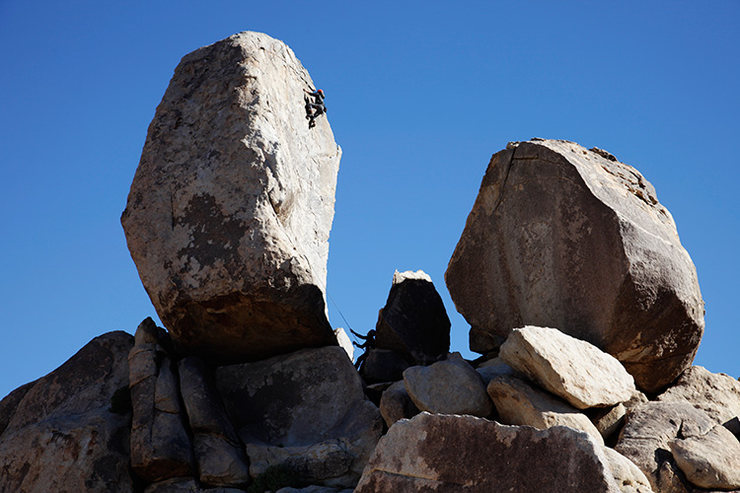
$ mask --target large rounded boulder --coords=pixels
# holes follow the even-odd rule
[[[569,141],[536,139],[511,144],[491,158],[474,205],[446,273],[446,281],[456,307],[471,325],[470,344],[472,351],[494,353],[512,329],[528,325],[554,327],[577,338],[587,340],[620,360],[642,389],[655,392],[673,381],[692,362],[704,330],[704,307],[694,265],[681,244],[670,212],[658,202],[654,188],[635,168],[617,161],[611,154],[596,148],[589,150]]]

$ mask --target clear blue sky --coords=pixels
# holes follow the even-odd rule
[[[0,198],[0,319],[3,341],[0,345],[0,395],[55,368],[96,335],[119,328],[133,333],[141,319],[155,314],[127,251],[119,219],[152,117],[178,61],[186,53],[245,29],[265,32],[288,43],[326,94],[331,125],[343,150],[329,260],[329,292],[356,331],[371,329],[387,296],[394,270],[422,269],[431,275],[453,321],[452,347],[467,354],[467,324],[454,310],[442,277],[472,205],[489,157],[511,141],[534,137],[563,138],[606,149],[639,169],[655,185],[660,200],[674,214],[682,241],[695,262],[706,305],[706,332],[696,362],[712,370],[740,376],[738,298],[740,219],[738,159],[735,146],[740,135],[740,1],[521,2],[401,2],[163,1],[132,2],[0,0],[0,162],[4,186]],[[332,324],[345,325],[332,305]]]

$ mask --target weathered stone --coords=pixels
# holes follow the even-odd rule
[[[385,421],[387,426],[390,427],[398,420],[411,418],[420,412],[416,405],[414,404],[407,391],[405,386],[405,382],[402,380],[392,384],[382,395],[379,408],[382,416]]]
[[[350,360],[354,362],[354,347],[349,337],[343,328],[338,328],[334,330],[334,334],[338,345],[346,352]]]
[[[449,359],[437,362],[429,366],[413,366],[402,372],[406,390],[411,399],[419,410],[435,413],[452,414],[467,414],[482,417],[488,417],[492,411],[492,405],[485,388],[482,377],[456,352]]]
[[[409,271],[401,273],[395,271],[392,286],[385,306],[380,310],[376,327],[376,347],[380,349],[391,349],[405,356],[407,360],[417,365],[426,365],[438,360],[448,354],[450,342],[450,322],[442,300],[435,288],[430,277],[421,270],[415,272]]]
[[[661,468],[665,469],[664,462],[673,463],[669,443],[680,435],[686,437],[706,435],[716,424],[706,414],[687,403],[650,402],[635,408],[628,412],[615,449],[636,464],[648,478],[655,492],[674,491],[677,487],[666,484],[666,480],[675,483],[679,478],[661,472]]]
[[[253,478],[262,474],[270,467],[281,466],[287,468],[302,482],[325,481],[342,483],[347,481],[343,477],[348,475],[354,459],[350,444],[344,439],[334,439],[303,446],[292,446],[285,447],[251,443],[247,443],[247,453],[250,458],[250,472]]]
[[[188,54],[180,62],[153,119],[121,220],[131,254],[143,283],[161,319],[182,349],[224,361],[248,358],[261,358],[305,347],[336,343],[326,316],[324,295],[329,234],[334,212],[334,194],[341,151],[336,143],[326,118],[318,118],[316,127],[309,130],[305,117],[304,90],[314,89],[310,76],[287,45],[262,33],[243,32]]]
[[[221,399],[211,379],[210,374],[203,361],[197,357],[182,358],[178,365],[181,392],[193,437],[194,452],[198,467],[199,479],[204,484],[220,486],[243,485],[249,482],[248,462],[241,443],[221,403]]]
[[[334,439],[344,440],[353,459],[347,473],[340,478],[321,478],[322,482],[352,486],[357,480],[382,431],[382,418],[376,406],[365,399],[360,378],[343,350],[338,347],[325,347],[316,349],[307,349],[257,362],[219,367],[216,371],[216,382],[228,413],[241,438],[247,446],[296,447],[307,447]]]
[[[150,482],[154,482],[175,477],[190,476],[194,472],[192,446],[184,425],[177,378],[172,368],[172,363],[165,350],[157,342],[151,342],[150,335],[156,333],[154,322],[148,317],[137,329],[136,343],[129,353],[129,386],[133,411],[130,440],[131,467],[138,476]]]
[[[637,466],[630,460],[609,447],[603,447],[603,451],[611,470],[614,479],[621,493],[652,493],[653,491],[647,478]]]
[[[740,382],[725,373],[712,373],[700,366],[693,366],[686,369],[674,384],[663,393],[657,397],[657,401],[668,402],[688,402],[705,412],[719,424],[723,424],[735,417],[740,416]]]
[[[534,388],[522,380],[512,376],[499,376],[492,379],[487,387],[487,391],[497,411],[500,422],[510,425],[528,425],[540,429],[545,429],[555,426],[567,426],[588,433],[600,445],[604,444],[602,436],[587,416],[556,397]]]
[[[585,413],[605,440],[614,435],[620,429],[627,411],[626,407],[621,403],[607,408],[594,408],[586,410]]]
[[[208,488],[203,486],[192,478],[174,478],[164,481],[153,483],[144,490],[144,493],[243,493],[243,489],[216,487],[218,488]]]
[[[365,381],[369,383],[396,381],[402,378],[403,371],[409,367],[410,363],[400,354],[393,350],[375,349],[367,349],[367,355],[359,370],[360,374]]]
[[[728,490],[740,488],[740,443],[730,431],[720,425],[716,425],[707,434],[674,439],[669,442],[670,449],[676,463],[692,484],[704,488],[714,488]]]
[[[605,455],[604,448],[594,442],[587,434],[565,427],[557,427],[541,430],[529,427],[507,426],[473,416],[435,415],[422,413],[411,419],[397,422],[380,441],[356,489],[355,493],[384,492],[447,492],[486,493],[501,491],[553,493],[570,492],[623,492],[616,483],[609,459]]]
[[[351,489],[341,489],[323,486],[316,485],[312,485],[303,488],[299,488],[287,487],[279,489],[274,493],[351,493],[354,491]]]
[[[130,408],[114,406],[116,391],[126,391],[128,383],[127,355],[133,344],[133,336],[119,331],[105,334],[92,340],[61,366],[49,374],[11,394],[16,401],[8,413],[7,426],[0,436],[0,491],[38,493],[53,491],[75,491],[115,493],[134,492],[134,483],[129,470],[129,438]]]
[[[514,143],[491,158],[477,198],[444,277],[456,307],[471,325],[470,339],[471,349],[482,354],[497,349],[512,328],[528,325],[556,327],[580,339],[586,340],[618,358],[635,378],[638,387],[654,393],[673,381],[692,362],[704,329],[704,308],[694,265],[680,242],[671,214],[657,200],[654,188],[636,169],[567,141],[535,139],[528,142]]]
[[[6,428],[14,414],[18,405],[30,389],[35,385],[36,381],[32,381],[23,385],[19,388],[15,389],[0,401],[0,437]]]
[[[556,329],[540,327],[530,326],[513,330],[501,348],[500,357],[508,364],[548,391],[563,398],[578,409],[609,406],[628,400],[635,392],[634,381],[618,360],[589,343],[572,337]]]

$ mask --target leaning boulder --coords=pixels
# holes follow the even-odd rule
[[[0,492],[29,492],[66,491],[100,493],[122,493],[135,491],[135,481],[130,472],[129,463],[129,426],[132,411],[128,399],[128,376],[127,355],[133,344],[133,337],[119,330],[96,337],[56,370],[23,388],[22,392],[12,393],[0,403],[0,408],[5,408],[8,417],[5,429],[0,434]],[[10,406],[10,397],[14,400],[14,405]]]
[[[427,365],[444,357],[449,352],[451,324],[442,300],[435,288],[430,277],[422,271],[394,272],[392,286],[386,304],[379,312],[375,338],[377,348],[393,350],[402,355],[411,363],[417,365]]]
[[[505,491],[552,493],[573,492],[611,492],[630,491],[621,488],[622,482],[633,481],[635,470],[628,471],[630,479],[615,479],[615,472],[603,448],[586,434],[563,426],[540,430],[529,427],[507,426],[473,416],[437,415],[423,413],[411,419],[397,422],[380,441],[355,491],[359,493],[390,492],[424,492],[428,491],[482,493]],[[649,488],[636,488],[631,491],[649,492]],[[626,469],[620,465],[619,471]]]
[[[686,250],[681,246],[674,221],[667,209],[658,202],[653,186],[636,170],[601,150],[589,150],[569,141],[536,139],[511,144],[491,158],[477,198],[444,277],[455,305],[471,325],[470,349],[485,354],[495,351],[513,328],[528,325],[556,327],[580,339],[587,340],[619,359],[644,391],[656,392],[671,382],[692,362],[704,329],[704,307],[694,266]]]
[[[570,336],[556,329],[541,327],[528,326],[512,331],[501,348],[500,358],[513,368],[552,393],[561,397],[572,405],[579,409],[611,406],[627,400],[635,393],[634,381],[618,360],[589,343]]]
[[[716,425],[707,434],[696,436],[689,436],[672,440],[669,444],[674,460],[689,481],[697,487],[727,490],[740,489],[740,443],[730,431],[720,425]]]
[[[497,376],[491,380],[487,387],[487,391],[493,402],[501,423],[512,425],[528,425],[540,429],[545,429],[555,426],[566,426],[586,432],[600,445],[604,444],[602,436],[598,430],[586,415],[556,397],[537,389],[520,379],[510,376]]]
[[[243,32],[188,54],[180,62],[151,124],[122,218],[128,246],[143,283],[162,321],[182,349],[221,360],[256,359],[305,347],[336,343],[326,315],[325,292],[329,234],[333,218],[336,180],[341,153],[325,117],[317,120],[316,128],[309,129],[305,118],[304,91],[314,88],[310,76],[289,47],[263,33]]]
[[[218,367],[216,371],[216,383],[230,418],[247,449],[250,460],[250,474],[254,478],[271,466],[286,467],[306,481],[334,486],[354,486],[382,432],[382,418],[376,406],[365,399],[361,381],[343,348],[333,346],[315,349],[306,349],[256,362]],[[311,458],[314,453],[330,460],[331,467],[322,467],[320,462]]]

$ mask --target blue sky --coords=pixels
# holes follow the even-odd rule
[[[705,335],[695,363],[740,377],[738,296],[740,221],[736,144],[740,131],[739,3],[735,1],[593,2],[391,2],[177,1],[120,2],[0,0],[0,163],[4,185],[0,200],[0,314],[4,341],[0,346],[0,395],[57,367],[90,339],[108,330],[134,331],[141,319],[155,314],[127,251],[119,219],[152,117],[179,59],[190,51],[243,30],[263,31],[289,44],[326,94],[331,125],[344,153],[339,173],[335,221],[331,237],[328,284],[332,324],[345,327],[337,306],[357,332],[371,329],[386,298],[394,270],[422,269],[431,275],[452,319],[452,345],[466,355],[468,325],[455,311],[442,277],[472,204],[489,158],[509,141],[534,137],[561,138],[606,149],[639,169],[656,187],[660,201],[673,213],[684,246],[695,261],[707,310]]]

